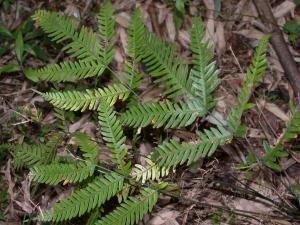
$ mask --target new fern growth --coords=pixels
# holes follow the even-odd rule
[[[50,151],[49,145],[20,145],[12,150],[16,167],[30,166],[30,176],[33,181],[52,185],[80,183],[80,187],[75,189],[72,193],[38,215],[39,220],[56,222],[65,221],[91,213],[91,222],[95,217],[95,212],[99,212],[108,200],[114,201],[114,196],[119,196],[123,193],[130,193],[131,197],[121,197],[121,204],[111,211],[102,215],[96,225],[132,225],[140,222],[145,214],[152,211],[158,199],[159,189],[150,188],[154,183],[158,187],[163,177],[180,165],[189,165],[201,158],[212,156],[219,146],[231,141],[240,124],[243,110],[247,109],[252,88],[258,82],[266,68],[266,59],[265,55],[267,38],[263,38],[257,50],[242,87],[238,100],[239,105],[233,109],[228,119],[228,126],[209,127],[203,130],[197,130],[198,140],[192,143],[184,142],[174,138],[159,143],[145,159],[146,164],[133,164],[135,154],[129,147],[122,124],[135,132],[149,125],[155,128],[173,129],[182,128],[198,123],[200,118],[209,113],[214,104],[213,93],[220,82],[213,57],[213,49],[203,40],[204,27],[200,18],[194,18],[190,34],[193,63],[192,68],[184,64],[182,58],[175,53],[175,46],[158,39],[153,33],[148,32],[141,18],[139,10],[135,10],[130,20],[128,32],[127,56],[124,68],[125,82],[118,82],[104,87],[97,84],[95,89],[61,91],[38,93],[58,110],[81,111],[95,111],[98,116],[99,128],[101,136],[100,145],[83,133],[76,133],[66,138],[72,139],[79,148],[77,152],[70,152],[73,160],[66,162],[61,160],[55,149]],[[77,28],[73,20],[61,14],[42,10],[35,13],[33,18],[54,42],[67,43],[63,49],[74,60],[51,65],[36,70],[28,69],[25,74],[34,81],[45,81],[56,82],[75,81],[86,78],[99,77],[108,68],[111,72],[110,63],[114,57],[113,42],[115,21],[112,6],[107,0],[100,10],[98,17],[98,35],[93,31],[85,27]],[[143,72],[139,69],[145,67],[144,72],[152,78],[154,83],[164,90],[164,101],[143,103],[134,92],[139,90]],[[109,169],[98,154],[103,148],[108,148],[112,165]],[[126,106],[117,112],[113,106],[120,101]]]

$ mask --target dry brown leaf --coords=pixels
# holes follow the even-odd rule
[[[21,187],[21,192],[23,195],[23,197],[22,202],[18,201],[14,201],[22,208],[22,210],[29,214],[33,213],[35,208],[32,201],[31,202],[30,191],[30,186],[31,182],[29,180],[25,180],[21,182],[22,188]]]
[[[150,225],[179,225],[179,224],[176,220],[176,218],[181,214],[177,211],[173,210],[167,208],[162,210],[153,217],[147,224]]]
[[[157,6],[158,10],[158,22],[159,24],[163,24],[163,23],[166,19],[168,15],[169,13],[170,15],[170,11],[166,8],[166,5],[161,5],[160,3],[159,6]],[[157,5],[159,4],[155,4]]]
[[[8,187],[7,191],[9,198],[9,207],[8,205],[9,212],[12,217],[14,217],[15,213],[15,210],[13,205],[14,201],[15,203],[16,193],[14,193],[15,181],[12,180],[11,171],[11,159],[9,159],[6,164],[6,166],[3,171],[4,175],[4,180],[6,183]]]
[[[125,28],[127,28],[129,23],[130,17],[128,13],[124,12],[120,13],[119,12],[116,16],[115,14],[115,19],[117,23],[121,26]]]
[[[289,116],[282,110],[276,105],[272,103],[269,103],[264,100],[260,99],[258,103],[260,108],[264,108],[273,114],[280,119],[286,122],[287,121],[289,120]]]
[[[90,114],[86,114],[82,116],[78,121],[74,123],[69,126],[69,132],[72,133],[73,133],[84,127],[84,126],[88,121],[89,116],[90,118]]]
[[[275,18],[279,18],[284,16],[288,13],[295,9],[296,5],[294,2],[290,1],[287,1],[287,0],[283,2],[272,10]]]
[[[272,212],[272,208],[263,204],[258,202],[252,201],[245,199],[238,199],[236,200],[235,200],[233,204],[234,204],[235,208],[239,210],[244,210],[252,212],[261,213],[261,212],[268,213]]]
[[[204,40],[209,42],[214,49],[215,47],[215,38],[214,34],[215,30],[214,11],[215,7],[214,2],[214,0],[205,0],[203,1],[205,5],[208,10],[206,14],[207,14],[206,17],[208,18],[206,24],[206,31],[205,35]]]
[[[173,19],[173,17],[171,13],[170,12],[167,16],[166,21],[166,27],[168,32],[168,36],[171,42],[172,40],[172,43],[175,39],[176,35],[176,30],[175,25]]]
[[[216,30],[215,35],[217,44],[216,49],[218,56],[221,56],[224,52],[226,49],[226,44],[224,30],[224,24],[222,22],[218,22],[216,28]]]
[[[247,133],[247,137],[250,138],[252,138],[265,139],[266,137],[261,129],[251,128],[249,128]]]
[[[182,30],[180,30],[178,34],[178,39],[181,45],[183,45],[185,48],[189,48],[190,38],[189,40],[189,35],[188,31]]]
[[[140,144],[139,153],[140,154],[139,159],[141,165],[146,166],[147,163],[146,162],[144,158],[144,156],[150,155],[148,154],[151,153],[152,148],[153,148],[151,144],[148,142],[144,142],[146,143],[142,143]]]
[[[235,33],[236,33],[241,35],[247,38],[253,39],[257,39],[257,40],[262,38],[264,34],[264,33],[254,28],[249,28],[251,29],[245,29],[237,31],[232,32]]]
[[[124,51],[126,52],[127,50],[127,34],[125,30],[126,29],[121,28],[119,32],[120,40],[121,43]]]

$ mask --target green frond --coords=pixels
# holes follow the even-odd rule
[[[197,132],[197,134],[199,138],[199,143],[197,149],[199,155],[200,153],[200,157],[204,158],[205,157],[209,157],[216,151],[219,146],[231,141],[232,137],[232,133],[222,126],[218,125],[217,128],[211,127],[213,128],[208,129],[204,129],[204,131],[202,132]],[[199,158],[198,154],[197,156],[196,154],[195,158]]]
[[[62,109],[60,109],[56,107],[54,107],[53,112],[54,110],[54,114],[56,121],[55,125],[58,129],[59,128],[65,131],[69,130],[68,129],[67,123],[68,124],[66,117],[66,111]]]
[[[145,189],[141,190],[141,195],[137,197],[129,197],[129,199],[122,203],[122,204],[109,214],[96,223],[95,225],[131,225],[136,224],[143,219],[144,215],[149,212],[151,212],[158,199],[158,192],[154,190],[147,188],[143,188]]]
[[[87,212],[89,212],[93,209],[99,207],[108,200],[122,190],[124,179],[123,177],[113,172],[112,172],[100,177],[95,178],[95,181],[91,182],[85,187],[74,192],[68,197],[63,199],[59,202],[55,204],[52,208],[43,212],[39,215],[38,219],[42,221],[52,221],[56,222],[68,220],[82,215]]]
[[[98,20],[98,29],[100,33],[100,37],[102,42],[102,46],[103,50],[102,57],[105,63],[105,65],[108,65],[112,60],[114,52],[113,51],[113,46],[112,39],[114,34],[114,30],[115,22],[113,15],[113,8],[110,2],[111,1],[105,1],[105,2],[101,8],[99,13]]]
[[[61,142],[63,138],[63,135],[60,133],[56,133],[54,134],[53,134],[46,144],[46,145],[49,149],[53,149],[54,152],[55,150],[55,153],[58,146]]]
[[[100,103],[98,116],[100,127],[100,131],[103,138],[106,142],[106,144],[111,150],[111,156],[112,162],[116,164],[119,168],[119,169],[123,169],[127,166],[125,160],[128,154],[126,145],[125,144],[126,137],[124,136],[121,124],[119,120],[116,116],[114,111],[113,110],[109,105],[107,102],[104,101]]]
[[[35,166],[30,169],[30,178],[34,181],[41,183],[49,184],[52,185],[56,185],[61,182],[62,182],[63,180],[64,184],[69,183],[76,183],[80,182],[93,175],[95,167],[95,165],[88,161],[86,162],[81,162],[77,164],[54,163],[53,164],[45,165],[39,165]]]
[[[96,142],[90,139],[90,138],[87,134],[79,132],[76,132],[74,135],[74,139],[75,143],[79,146],[80,150],[86,154],[82,155],[87,159],[89,159],[93,161],[95,161],[100,148]]]
[[[130,20],[127,32],[128,40],[127,51],[129,56],[131,57],[137,62],[141,61],[141,56],[143,49],[142,50],[143,43],[145,39],[145,34],[146,30],[143,22],[141,18],[141,15],[140,10],[136,9],[133,13]]]
[[[74,22],[72,19],[59,13],[51,12],[43,10],[39,10],[31,17],[37,22],[53,41],[55,41],[58,43],[67,40],[71,42],[62,49],[67,52],[71,57],[75,57],[81,60],[89,61],[92,60],[99,62],[101,62],[101,58],[100,56],[103,50],[97,40],[96,34],[92,31],[85,27],[81,27],[80,32],[77,32]]]
[[[143,49],[142,54],[142,60],[145,65],[147,71],[151,76],[154,80],[154,83],[158,83],[161,87],[165,89],[165,93],[168,98],[174,98],[181,95],[186,96],[192,96],[191,86],[191,82],[188,78],[188,67],[182,64],[182,60],[178,55],[174,60],[174,46],[171,46],[159,40],[154,35],[149,33],[146,37],[144,41]]]
[[[192,19],[192,27],[190,33],[190,38],[191,42],[190,45],[193,55],[193,68],[191,71],[191,79],[193,82],[192,86],[195,96],[200,98],[200,101],[204,108],[208,110],[214,105],[214,101],[211,95],[212,93],[217,87],[220,83],[220,80],[218,78],[218,72],[215,67],[215,62],[212,62],[213,56],[213,50],[208,43],[204,43],[203,39],[205,32],[203,24],[200,18],[197,17]]]
[[[136,181],[144,183],[149,180],[158,180],[163,177],[168,175],[169,173],[169,168],[161,167],[163,168],[158,167],[152,160],[148,158],[144,158],[147,165],[145,166],[139,164],[135,164],[135,165],[131,172],[131,175]]]
[[[203,157],[211,156],[216,150],[218,146],[222,145],[226,142],[231,140],[232,136],[230,132],[229,132],[223,127],[219,126],[216,128],[212,128],[204,130],[204,132],[198,134],[199,138],[199,144],[184,143],[180,143],[174,140],[170,140],[169,142],[165,142],[155,148],[154,152],[152,157],[154,161],[158,162],[158,166],[169,168],[172,167],[176,167],[177,165],[181,165],[185,163],[188,165],[196,161],[200,158],[205,158]]]
[[[101,40],[106,44],[110,43],[112,38],[113,38],[114,32],[115,21],[113,15],[113,9],[112,5],[110,1],[105,1],[105,3],[101,6],[99,14],[97,20],[98,18],[98,29],[100,33]]]
[[[271,148],[267,142],[265,142],[264,141],[263,146],[265,153],[261,158],[262,163],[266,165],[268,167],[274,170],[280,171],[282,169],[279,163],[277,163],[277,160],[280,158],[287,157],[288,155],[288,153],[283,149],[283,145],[281,144],[276,145],[274,148]]]
[[[130,107],[126,112],[121,115],[121,121],[126,125],[134,127],[144,127],[152,123],[154,127],[157,128],[164,126],[166,128],[173,128],[184,127],[189,125],[193,123],[197,117],[202,117],[205,113],[205,109],[194,101],[192,101],[173,103],[169,101],[162,103],[164,102],[153,103],[142,103],[138,105],[134,105]]]
[[[96,76],[100,76],[103,72],[105,70],[105,66],[95,61],[79,61],[75,62],[68,61],[57,64],[51,64],[47,66],[40,69],[28,69],[24,71],[27,77],[34,81],[39,81],[43,80],[55,82],[74,81],[90,77]]]
[[[38,144],[34,145],[24,144],[13,144],[6,146],[8,149],[12,150],[12,151],[14,166],[17,170],[25,166],[28,167],[37,164],[46,164],[50,162],[54,159],[56,154],[57,146],[61,139],[61,136],[57,135],[52,136],[47,144]]]
[[[126,87],[129,87],[131,89],[135,89],[139,87],[140,87],[141,81],[143,77],[142,78],[142,74],[137,72],[136,67],[133,62],[125,61],[125,67],[124,74],[126,81]]]
[[[50,102],[54,106],[61,109],[75,111],[81,110],[79,111],[92,110],[96,110],[99,108],[99,104],[104,101],[111,105],[112,105],[119,99],[124,101],[128,96],[130,92],[127,88],[120,84],[115,84],[110,86],[93,90],[77,91],[76,90],[60,92],[53,92],[41,93],[45,100]]]
[[[292,102],[290,102],[289,105],[290,110],[292,115],[291,116],[291,117],[287,123],[286,128],[279,141],[279,143],[283,143],[292,139],[296,138],[300,131],[300,113],[296,108],[295,104]]]
[[[243,112],[249,108],[248,102],[252,94],[252,90],[262,77],[267,67],[266,50],[269,37],[266,34],[261,40],[256,50],[251,64],[247,70],[245,80],[243,81],[239,96],[238,97],[238,105],[232,109],[227,120],[229,128],[234,134],[238,131],[241,123],[241,119]]]
[[[36,164],[44,164],[49,162],[54,158],[54,154],[53,149],[48,148],[46,145],[42,144],[34,145],[23,144],[21,145],[13,145],[9,148],[13,151],[12,156],[13,154],[13,158],[14,168],[19,169],[25,166],[30,166]]]

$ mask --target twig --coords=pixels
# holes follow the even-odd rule
[[[296,98],[300,95],[300,73],[292,55],[289,50],[283,36],[282,32],[277,24],[273,14],[268,0],[253,0],[257,10],[261,18],[265,24],[265,28],[264,32],[267,32],[271,34],[271,38],[270,41],[276,52],[280,62],[285,72],[286,76],[290,83],[293,89]]]

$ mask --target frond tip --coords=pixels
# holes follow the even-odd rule
[[[51,64],[43,68],[39,69],[29,69],[25,70],[26,77],[36,82],[42,80],[56,82],[73,81],[90,77],[97,76],[101,75],[105,69],[103,65],[98,63],[94,61],[79,61],[75,62],[68,61],[57,64]]]
[[[75,142],[79,147],[82,152],[84,152],[83,156],[87,159],[95,163],[97,155],[100,149],[100,148],[95,141],[91,140],[89,136],[87,134],[79,132],[76,132],[74,135],[74,140]]]
[[[154,161],[157,161],[159,166],[162,166],[167,168],[174,167],[178,166],[176,165],[181,165],[185,163],[188,165],[196,161],[201,157],[202,158],[213,155],[212,154],[216,151],[217,147],[224,144],[232,139],[232,134],[223,127],[219,126],[215,128],[208,129],[203,132],[198,134],[199,138],[199,144],[184,143],[180,143],[174,140],[167,142],[162,143],[162,144],[155,148],[154,152],[152,157]]]
[[[129,199],[122,203],[121,206],[117,207],[116,209],[96,223],[95,225],[110,225],[115,224],[122,225],[131,225],[136,224],[143,219],[144,215],[149,212],[151,212],[158,199],[158,192],[155,190],[147,188],[143,188],[145,189],[141,190],[141,195],[137,197],[129,197]]]
[[[32,167],[30,171],[30,175],[29,175],[32,180],[37,182],[42,183],[53,185],[56,185],[64,180],[64,184],[69,183],[75,183],[83,181],[83,180],[92,175],[93,175],[95,167],[96,166],[89,162],[82,162],[77,164],[73,164],[55,163],[47,165],[40,165]]]
[[[68,197],[55,204],[52,209],[43,212],[39,215],[38,219],[42,221],[52,221],[57,222],[62,221],[69,220],[75,217],[83,215],[84,213],[89,212],[93,209],[98,207],[122,190],[124,178],[113,172],[107,174],[102,177],[98,177],[92,182],[87,185],[87,187],[78,190],[73,193]]]
[[[266,52],[269,36],[265,35],[261,40],[256,50],[251,64],[247,70],[245,79],[242,84],[242,88],[238,97],[238,105],[232,109],[227,119],[229,128],[234,135],[240,127],[242,115],[244,110],[248,109],[249,105],[248,102],[252,94],[252,90],[257,84],[262,77],[267,67],[267,63]]]
[[[116,116],[115,113],[111,107],[105,101],[100,104],[98,118],[99,118],[100,130],[101,134],[107,145],[111,150],[111,155],[113,163],[115,163],[120,169],[124,169],[126,164],[125,160],[128,154],[126,145],[125,144],[126,137],[124,136],[120,121],[119,120]]]
[[[168,128],[174,128],[183,127],[187,126],[191,124],[195,121],[197,117],[201,117],[206,113],[202,106],[192,101],[173,103],[168,101],[164,103],[161,102],[157,103],[147,103],[136,105],[131,106],[128,110],[123,113],[121,117],[121,121],[125,124],[129,126],[136,127],[145,127],[152,123],[155,128],[163,127]]]
[[[168,175],[169,173],[169,169],[164,167],[162,167],[162,168],[156,165],[152,160],[148,158],[144,158],[144,159],[147,164],[147,165],[144,166],[139,164],[135,164],[135,166],[132,170],[131,172],[131,176],[137,181],[142,181],[140,182],[144,183],[149,180],[158,180],[163,177]]]
[[[161,41],[150,32],[146,37],[146,41],[143,46],[142,57],[142,61],[145,65],[147,70],[152,78],[154,79],[154,83],[158,84],[165,89],[165,93],[168,98],[174,98],[183,95],[189,96],[192,95],[191,86],[191,82],[188,78],[188,67],[182,63],[182,59],[178,56],[174,59],[174,46],[168,44]]]
[[[124,86],[119,84],[115,84],[107,87],[91,90],[81,91],[73,90],[61,92],[53,92],[41,93],[42,96],[54,106],[61,109],[75,111],[81,110],[82,112],[88,109],[91,110],[98,110],[101,101],[107,101],[109,105],[113,105],[118,99],[123,100],[127,98],[129,94],[129,90]]]
[[[215,104],[211,95],[214,90],[216,89],[220,82],[217,76],[219,72],[215,68],[215,62],[212,62],[213,56],[213,51],[209,44],[202,41],[204,37],[205,32],[203,24],[200,18],[197,17],[192,19],[192,27],[190,33],[191,44],[190,42],[193,58],[192,60],[194,67],[191,71],[191,80],[193,81],[192,88],[195,97],[198,97],[201,103],[206,110],[208,110]]]
[[[34,14],[32,18],[37,22],[53,41],[58,43],[67,40],[71,42],[62,49],[65,51],[72,57],[75,57],[80,60],[89,61],[93,60],[96,61],[101,62],[101,54],[103,51],[101,47],[97,41],[96,34],[87,28],[86,27],[82,27],[79,32],[76,31],[75,24],[73,20],[69,17],[63,15],[59,13],[51,12],[44,10],[39,10]]]

